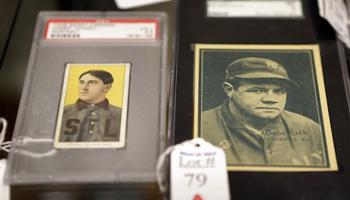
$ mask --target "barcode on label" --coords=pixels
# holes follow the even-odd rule
[[[153,34],[127,34],[126,37],[132,39],[140,39],[145,38],[145,39],[149,38],[149,39],[153,38]]]
[[[63,34],[52,34],[51,33],[50,38],[56,39],[67,38],[78,38],[76,39],[80,38],[80,34],[67,34],[61,33]]]

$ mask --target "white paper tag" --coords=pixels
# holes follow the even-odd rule
[[[171,154],[171,200],[214,200],[218,199],[222,200],[226,200],[230,199],[225,155],[223,150],[214,146],[200,138],[196,138],[191,141],[180,144],[175,147]]]
[[[0,199],[3,200],[7,200],[11,199],[9,197],[9,186],[4,184],[4,183],[3,179],[4,180],[6,164],[6,160],[5,159],[1,159],[3,160],[0,160]]]
[[[350,37],[348,27],[348,15],[347,10],[345,4],[343,0],[318,0],[319,8],[319,12],[322,17],[323,17],[330,23],[337,33],[340,39],[345,43],[348,48],[350,48]]]
[[[300,0],[293,0],[289,1],[283,0],[273,0],[275,1],[267,0],[251,0],[253,1],[233,0],[225,1],[221,0],[217,1],[218,0],[207,0],[207,15],[210,17],[302,17],[303,13],[302,12],[302,5]]]
[[[144,6],[152,4],[160,3],[162,2],[171,1],[169,0],[115,0],[116,5],[117,3],[118,8],[125,9],[131,8]]]
[[[324,17],[324,1],[322,0],[317,0],[318,4],[319,12],[320,16]]]
[[[159,21],[155,19],[51,19],[47,21],[44,39],[74,40],[81,39],[159,39]]]

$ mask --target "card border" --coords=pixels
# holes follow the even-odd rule
[[[324,133],[323,137],[325,138],[324,144],[326,157],[328,158],[329,166],[325,167],[297,167],[293,166],[289,167],[265,166],[237,166],[227,165],[227,171],[248,171],[287,172],[327,171],[337,171],[338,169],[331,126],[328,110],[327,100],[323,75],[319,45],[315,44],[301,45],[280,44],[276,45],[272,44],[235,44],[199,44],[195,44],[194,69],[194,107],[193,130],[193,138],[200,137],[199,130],[199,93],[199,88],[203,86],[200,83],[200,72],[201,68],[200,63],[201,49],[216,50],[238,50],[242,49],[255,50],[311,50],[314,61],[314,68],[315,70],[313,75],[316,76],[316,80],[317,88],[313,88],[319,92],[319,107],[320,105],[322,112],[318,114],[322,116],[324,127]]]

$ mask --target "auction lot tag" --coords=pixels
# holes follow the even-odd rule
[[[190,141],[185,142],[175,147],[171,154],[171,199],[174,200],[226,200],[230,199],[225,155],[223,150],[214,146],[200,138],[196,138]]]
[[[0,199],[3,200],[7,200],[11,199],[9,197],[9,186],[4,184],[4,178],[6,165],[6,161],[7,160],[3,159],[1,160],[0,161]]]
[[[47,39],[73,40],[82,39],[159,39],[159,21],[155,19],[50,19],[47,21],[46,28],[44,38]]]

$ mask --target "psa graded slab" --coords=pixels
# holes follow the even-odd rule
[[[56,129],[55,144],[55,148],[121,148],[125,146],[126,125],[129,83],[130,67],[130,63],[121,63],[119,64],[67,64],[61,98],[60,107]]]
[[[158,156],[164,149],[167,142],[168,103],[171,99],[170,95],[171,81],[171,69],[167,60],[167,24],[166,15],[162,13],[78,12],[41,12],[38,18],[33,44],[13,137],[13,145],[10,153],[6,179],[11,184],[82,183],[114,183],[127,184],[132,187],[138,185],[153,185],[156,181],[156,164]]]
[[[262,171],[320,171],[337,170],[337,166],[328,111],[319,49],[318,45],[213,45],[197,44],[195,50],[195,100],[194,137],[202,137],[215,145],[222,147],[226,153],[228,170]]]

